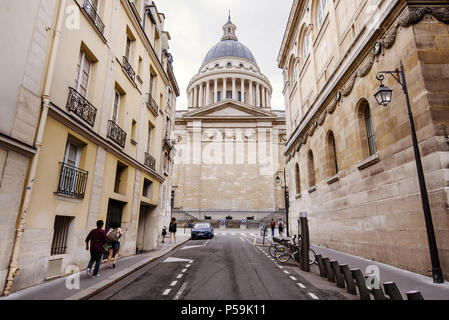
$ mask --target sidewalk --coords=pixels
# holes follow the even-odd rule
[[[80,284],[79,289],[67,289],[66,282],[73,285],[73,275],[41,284],[13,293],[7,297],[0,297],[0,301],[3,300],[79,300],[86,299],[98,292],[112,285],[158,258],[165,255],[186,242],[190,239],[190,229],[179,228],[177,234],[177,243],[170,244],[170,239],[166,240],[164,244],[159,242],[157,249],[143,254],[120,259],[117,264],[115,269],[108,268],[102,263],[99,274],[102,275],[98,278],[92,278],[87,275],[86,269],[77,274]]]
[[[324,257],[328,257],[332,260],[336,260],[340,264],[347,264],[352,269],[359,269],[365,274],[368,266],[378,266],[380,273],[380,283],[382,284],[391,281],[396,283],[404,299],[407,300],[406,292],[416,290],[421,292],[425,300],[449,300],[449,284],[447,281],[443,284],[434,284],[432,278],[419,274],[404,270],[388,265],[382,263],[351,255],[334,250],[319,246],[311,245],[318,255],[319,253]]]

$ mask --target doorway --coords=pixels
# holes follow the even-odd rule
[[[141,254],[148,251],[155,249],[157,246],[158,237],[159,233],[159,220],[156,214],[156,207],[144,204],[140,205],[140,212],[139,216],[138,229],[136,243],[136,254]]]

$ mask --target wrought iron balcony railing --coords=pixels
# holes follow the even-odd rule
[[[156,165],[156,159],[151,156],[150,154],[146,153],[145,154],[145,160],[144,165],[148,167],[154,171],[155,171]]]
[[[97,12],[99,12],[98,11],[95,5],[89,0],[84,0],[84,4],[83,9],[86,13],[97,29],[102,35],[104,35],[105,27],[105,25],[100,18]]]
[[[73,88],[69,87],[69,95],[67,105],[67,110],[74,113],[88,123],[92,128],[95,124],[95,121],[97,113],[97,109],[78,92]]]
[[[109,121],[108,136],[108,138],[115,142],[124,149],[126,142],[126,137],[127,135],[125,131],[120,128],[117,124],[112,121]]]
[[[127,74],[132,80],[134,82],[135,82],[136,74],[132,67],[131,66],[128,60],[124,55],[123,57],[123,68],[124,70]]]
[[[156,115],[154,116],[158,116],[159,108],[158,104],[156,102],[153,98],[151,93],[148,93],[147,96],[147,103],[146,101],[147,107]]]
[[[88,172],[61,162],[61,171],[57,193],[58,194],[67,196],[75,198],[83,199],[85,196],[86,189],[88,177]]]

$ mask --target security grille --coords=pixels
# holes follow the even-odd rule
[[[56,216],[54,226],[54,232],[51,250],[51,256],[57,255],[66,254],[67,248],[67,242],[69,230],[70,223],[73,218],[65,216]]]

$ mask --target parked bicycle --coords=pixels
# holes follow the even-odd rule
[[[288,262],[291,258],[296,261],[300,262],[301,253],[301,249],[300,245],[296,243],[296,234],[295,237],[286,243],[285,245],[279,246],[276,248],[274,256],[278,262],[283,263]],[[316,253],[313,249],[309,248],[309,264],[312,265],[317,261],[315,257]]]
[[[288,242],[292,240],[291,238],[281,237],[283,238],[278,238],[274,237],[273,240],[274,241],[269,248],[269,252],[272,257],[275,258],[276,258],[275,253],[276,249],[280,247],[284,247],[287,246]],[[294,242],[296,238],[296,234],[293,239]]]

